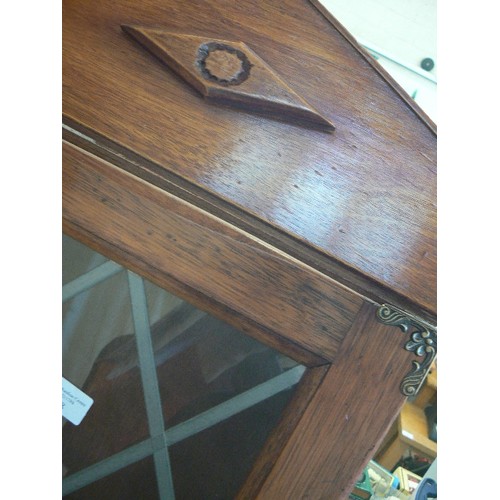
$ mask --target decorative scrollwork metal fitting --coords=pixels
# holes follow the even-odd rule
[[[395,307],[384,304],[377,311],[377,318],[383,323],[387,325],[397,326],[405,333],[410,334],[410,339],[405,345],[405,349],[419,357],[423,357],[423,361],[412,361],[413,368],[404,378],[400,386],[401,392],[406,396],[413,396],[417,394],[422,385],[436,355],[437,351],[437,337],[436,330],[420,321],[410,317],[405,313]]]

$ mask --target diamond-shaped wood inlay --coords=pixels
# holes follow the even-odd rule
[[[313,108],[287,85],[262,59],[243,42],[235,42],[190,35],[173,33],[167,31],[136,26],[122,25],[123,30],[130,35],[177,73],[197,90],[208,100],[295,124],[330,131],[334,130],[333,124]]]

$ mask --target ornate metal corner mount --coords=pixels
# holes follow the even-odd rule
[[[400,310],[395,307],[384,304],[377,309],[377,318],[383,323],[387,325],[397,326],[405,333],[410,334],[410,340],[404,345],[407,351],[414,352],[416,356],[425,358],[421,362],[417,361],[412,362],[413,368],[405,377],[400,386],[401,392],[406,396],[413,396],[417,394],[437,353],[437,335],[435,329],[411,317],[406,313]]]

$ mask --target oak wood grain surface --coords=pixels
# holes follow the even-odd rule
[[[429,314],[436,315],[436,206],[435,202],[436,134],[353,46],[316,8],[304,0],[249,2],[147,0],[142,2],[66,0],[63,5],[63,110],[65,119],[120,147],[130,149],[165,172],[172,172],[195,186],[308,245],[331,259],[332,270],[337,264],[362,275],[368,286],[372,282],[389,288]],[[220,39],[242,41],[261,57],[291,88],[337,127],[332,135],[210,104],[171,70],[122,31],[121,24],[131,24]]]
[[[68,143],[63,143],[63,218],[72,235],[105,240],[121,251],[122,257],[117,261],[133,269],[137,267],[148,278],[163,287],[162,275],[204,295],[262,326],[264,341],[302,362],[311,365],[324,363],[333,359],[338,348],[363,302],[362,298],[345,289],[333,280],[222,221],[122,170]],[[277,345],[276,337],[287,340]]]
[[[298,387],[293,396],[293,398],[288,404],[279,424],[268,438],[262,451],[240,490],[236,498],[240,500],[255,498],[259,492],[273,467],[275,462],[281,453],[283,447],[300,421],[307,407],[324,377],[328,371],[330,365],[325,365],[308,369],[303,375]]]
[[[396,328],[377,322],[374,305],[365,303],[359,313],[339,351],[337,359],[332,365],[275,464],[257,498],[269,500],[284,498],[321,500],[343,500],[347,498],[363,468],[381,443],[406,398],[398,391],[398,383],[411,366],[413,355],[402,348],[407,338]]]

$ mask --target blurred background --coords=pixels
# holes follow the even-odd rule
[[[344,27],[354,35],[357,40],[396,80],[419,105],[433,121],[437,123],[436,89],[437,85],[437,35],[437,0],[321,0],[321,2]]]

